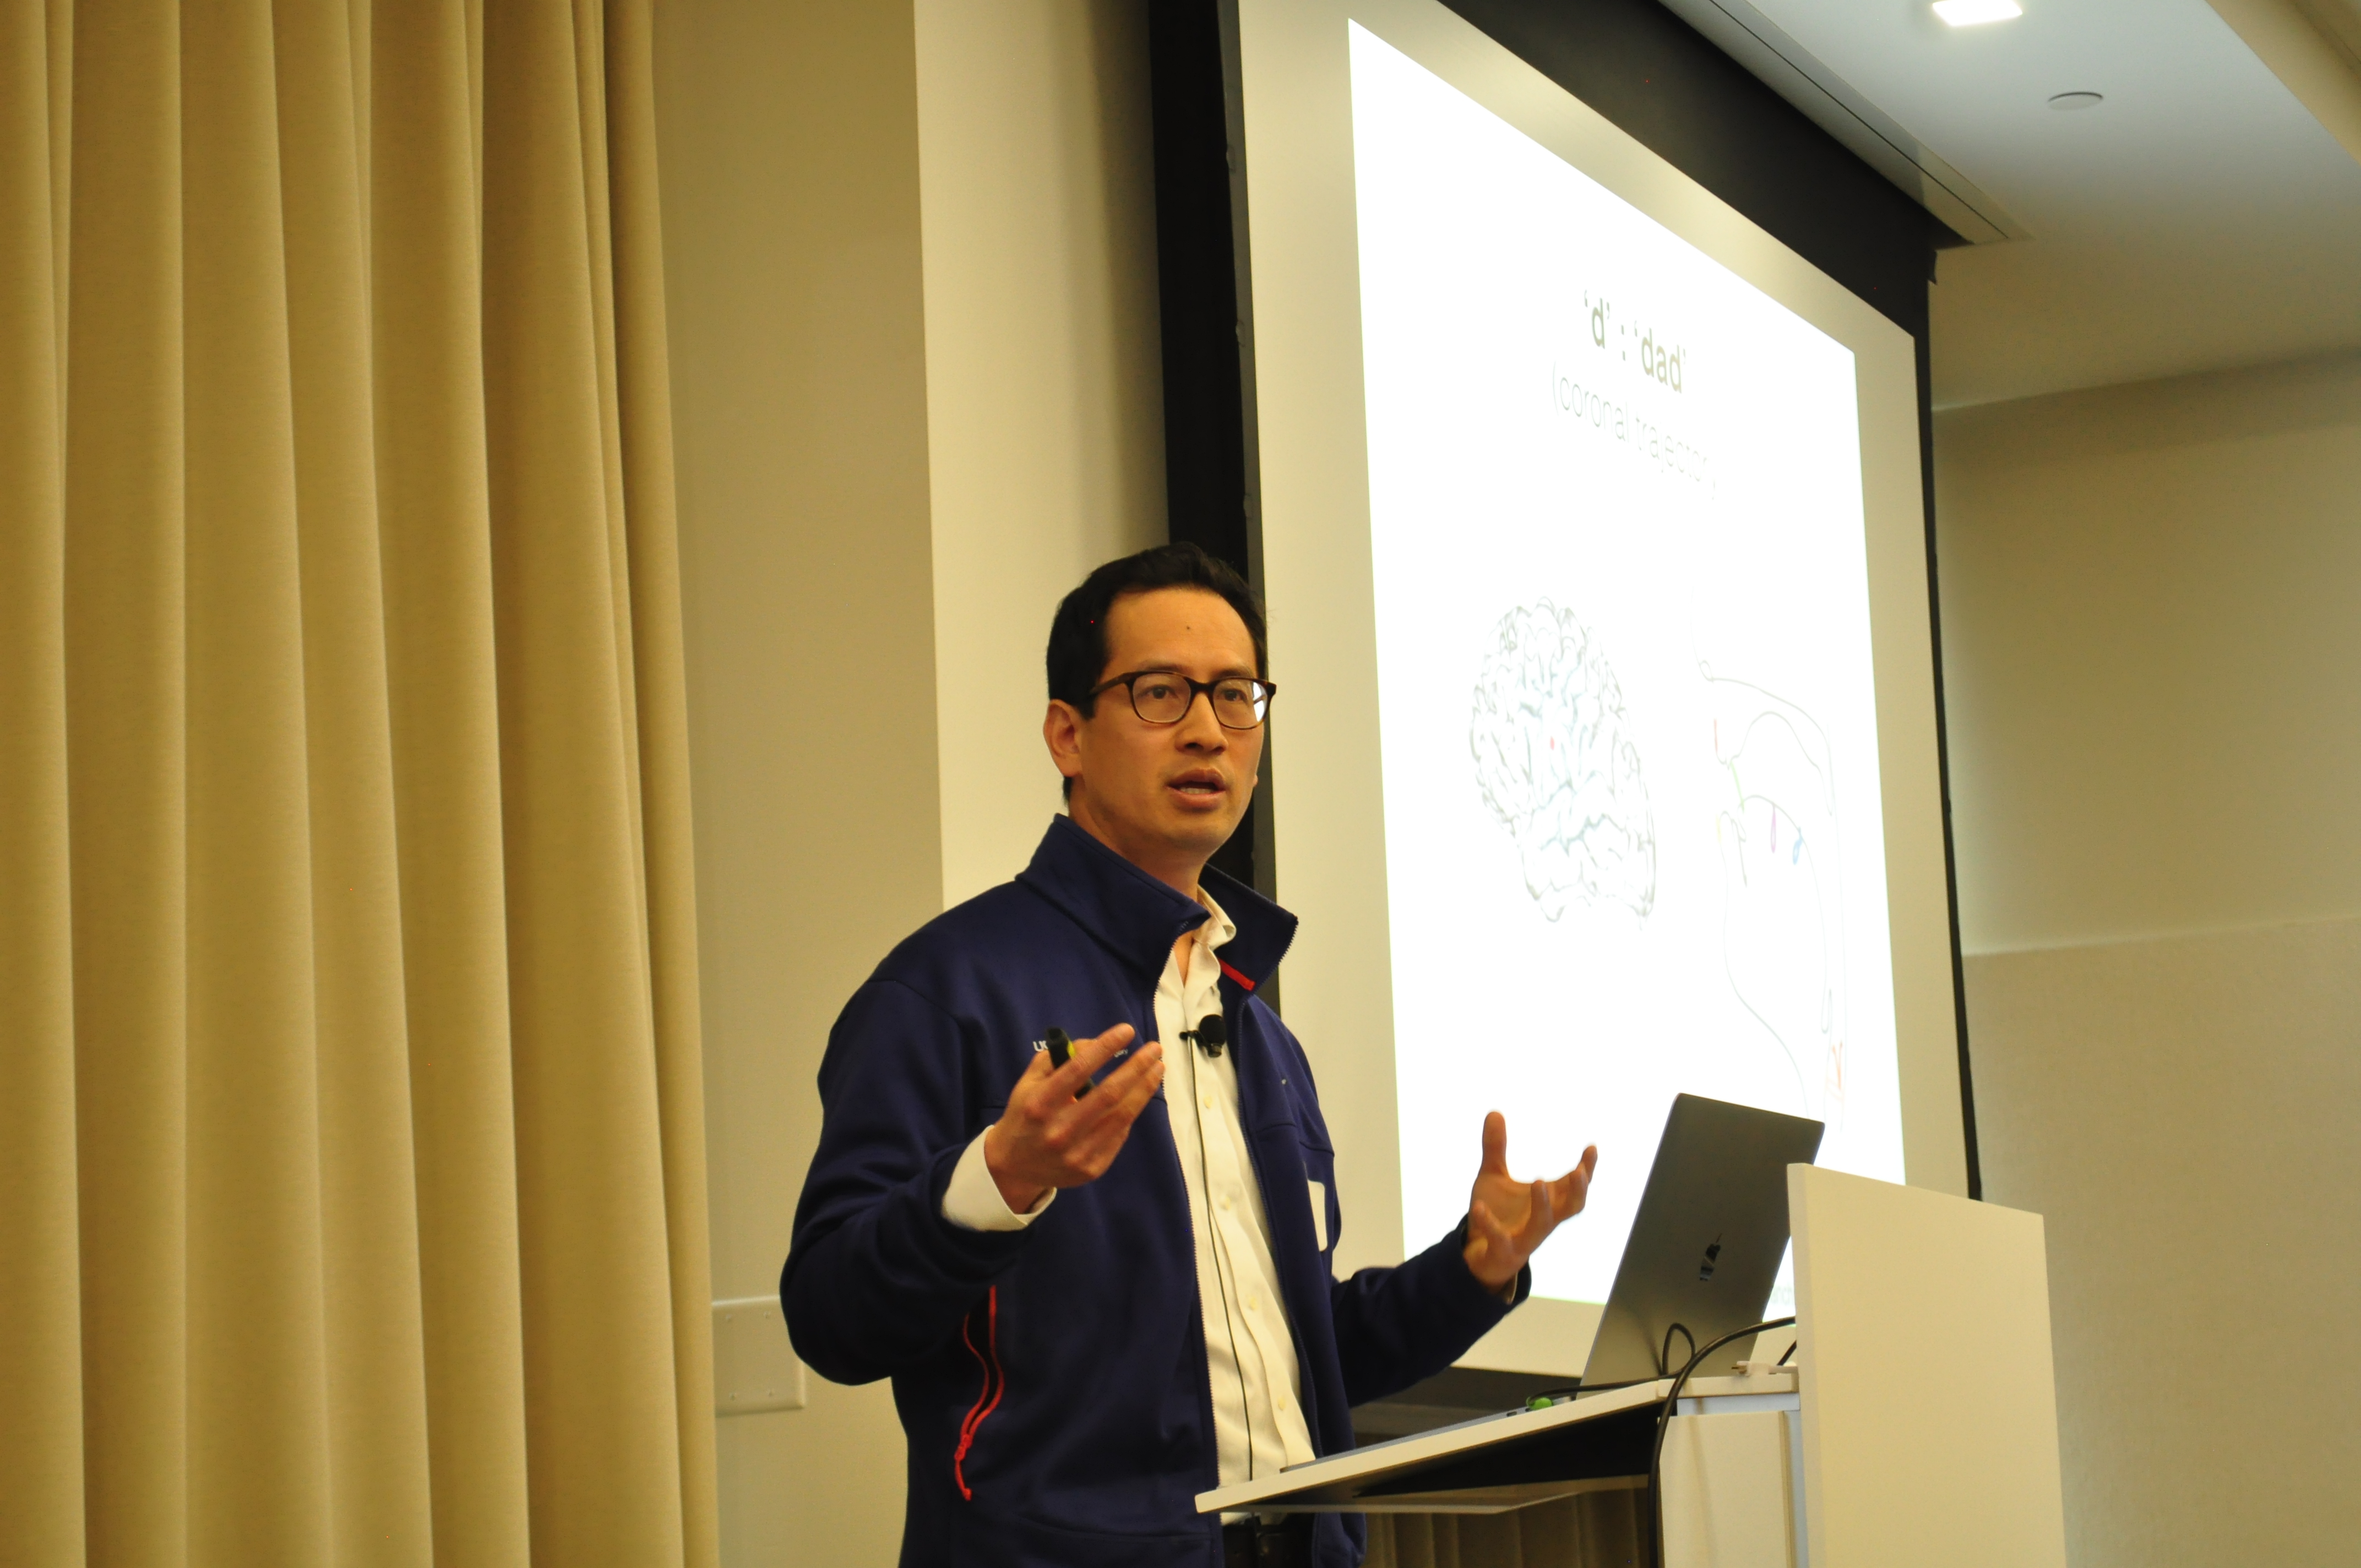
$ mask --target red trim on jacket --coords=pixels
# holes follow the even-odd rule
[[[1255,982],[1226,961],[1217,959],[1221,972],[1248,992],[1255,991]]]
[[[972,1500],[972,1491],[964,1479],[963,1464],[980,1426],[996,1408],[1005,1389],[1005,1376],[996,1356],[996,1313],[997,1286],[989,1288],[986,1306],[987,1337],[985,1348],[979,1352],[972,1337],[972,1311],[962,1321],[961,1336],[971,1354],[976,1355],[985,1377],[975,1404],[963,1420],[960,1440],[954,1454],[954,1477],[963,1500]]]

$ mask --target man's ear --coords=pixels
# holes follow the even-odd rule
[[[1053,762],[1063,777],[1071,780],[1081,777],[1082,768],[1081,740],[1083,718],[1073,706],[1061,700],[1052,699],[1044,718],[1043,737]]]

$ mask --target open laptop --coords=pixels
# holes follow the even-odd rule
[[[1825,1131],[1823,1123],[1685,1094],[1675,1098],[1581,1381],[1586,1389],[1644,1380],[1678,1371],[1696,1349],[1762,1319],[1789,1241],[1786,1167],[1813,1161]]]

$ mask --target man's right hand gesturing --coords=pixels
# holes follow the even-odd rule
[[[983,1147],[985,1165],[1012,1212],[1029,1212],[1051,1190],[1087,1184],[1104,1174],[1124,1144],[1133,1122],[1164,1080],[1161,1043],[1149,1041],[1086,1094],[1080,1093],[1093,1075],[1134,1038],[1133,1026],[1120,1023],[1097,1036],[1076,1043],[1065,1066],[1053,1068],[1047,1051],[1038,1052],[1013,1088],[1003,1117],[986,1131]]]

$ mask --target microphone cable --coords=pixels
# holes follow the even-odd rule
[[[1682,1388],[1707,1356],[1726,1344],[1772,1330],[1794,1325],[1796,1321],[1793,1315],[1752,1325],[1719,1337],[1695,1352],[1677,1375],[1657,1420],[1648,1477],[1653,1517],[1651,1559],[1653,1568],[1665,1568],[1664,1512],[1662,1486],[1662,1457],[1669,1425],[1676,1412]],[[1669,1350],[1670,1330],[1665,1336],[1665,1348]],[[1791,1530],[1801,1522],[1791,1520]]]

